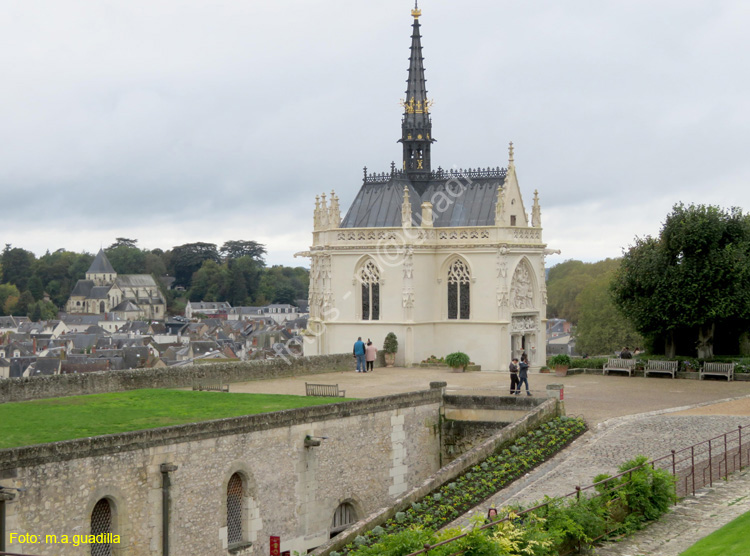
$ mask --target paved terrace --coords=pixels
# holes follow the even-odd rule
[[[533,503],[546,495],[557,496],[573,491],[576,485],[588,485],[597,473],[614,473],[621,463],[640,454],[657,457],[750,423],[750,382],[606,376],[580,374],[562,378],[547,374],[532,374],[529,379],[534,396],[546,396],[546,384],[560,383],[564,385],[566,410],[569,415],[582,415],[588,422],[591,430],[557,456],[473,510],[484,514],[491,505],[500,506],[510,503]],[[612,543],[596,549],[600,556],[676,556],[700,539],[750,509],[750,471],[735,475],[729,482],[716,481],[714,488],[703,489],[696,498],[688,497],[672,512],[653,525],[620,543]],[[337,383],[350,397],[370,397],[427,388],[430,381],[446,381],[450,392],[508,395],[509,375],[503,372],[453,373],[444,369],[381,368],[366,374],[349,372],[236,384],[231,387],[233,392],[251,392],[305,394],[304,382]],[[466,526],[471,513],[458,518],[451,526]]]
[[[583,415],[592,428],[611,418],[699,404],[750,395],[750,382],[707,380],[703,381],[654,377],[646,378],[578,374],[560,378],[552,374],[531,374],[529,380],[534,395],[546,396],[546,384],[559,383],[564,384],[566,410],[569,415]],[[446,381],[449,390],[467,394],[476,391],[480,393],[503,395],[509,394],[509,373],[489,371],[466,373],[453,373],[449,370],[437,368],[377,368],[371,373],[342,372],[231,384],[231,392],[278,393],[305,395],[305,382],[335,384],[346,391],[348,397],[364,398],[427,389],[431,381]]]

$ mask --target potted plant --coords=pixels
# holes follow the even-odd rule
[[[555,372],[556,376],[566,376],[569,368],[572,363],[570,356],[566,354],[560,354],[550,357],[547,363],[549,367],[555,368]]]
[[[393,367],[395,362],[395,355],[398,350],[398,343],[396,335],[392,332],[390,332],[386,335],[383,348],[385,353],[384,355],[387,368],[388,367]]]
[[[540,369],[540,373],[550,373],[550,371],[549,367],[545,366],[542,366]]]
[[[470,359],[468,355],[462,352],[455,352],[450,354],[445,357],[446,364],[452,368],[453,372],[464,372],[466,367],[470,363]]]

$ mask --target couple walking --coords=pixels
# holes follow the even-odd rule
[[[366,345],[360,336],[354,344],[353,353],[356,359],[356,372],[365,372],[372,371],[377,354],[377,348],[369,338]]]
[[[520,395],[521,388],[521,384],[525,384],[527,396],[532,395],[529,389],[528,376],[528,367],[529,369],[528,359],[526,353],[524,352],[519,363],[518,358],[513,358],[509,366],[510,376],[511,376],[510,395]]]

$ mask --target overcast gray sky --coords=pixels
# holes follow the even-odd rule
[[[361,184],[362,167],[384,172],[400,155],[400,99],[404,94],[411,27],[409,0],[346,1],[168,0],[0,0],[0,241],[41,253],[60,248],[94,251],[120,237],[136,238],[143,248],[164,248],[195,241],[257,240],[268,245],[268,263],[307,264],[291,255],[310,246],[314,195],[335,188],[345,212]],[[433,108],[433,164],[448,167],[506,166],[508,141],[515,142],[517,171],[528,209],[535,189],[539,190],[545,241],[564,253],[548,259],[549,265],[572,257],[591,261],[618,256],[636,235],[656,234],[674,202],[750,206],[750,2],[738,0],[507,1],[471,0],[422,0],[422,35],[429,94],[436,102]]]

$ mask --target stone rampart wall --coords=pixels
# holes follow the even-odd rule
[[[121,536],[121,544],[114,547],[114,556],[158,556],[162,548],[162,463],[177,466],[170,474],[170,554],[197,554],[213,556],[269,554],[269,535],[281,536],[281,550],[304,552],[328,541],[334,514],[341,503],[349,503],[359,518],[389,504],[439,470],[441,390],[432,390],[249,416],[0,451],[0,473],[4,486],[25,488],[11,501],[5,502],[7,517],[6,547],[10,552],[55,556],[71,556],[90,552],[88,546],[47,542],[46,535],[90,534],[92,509],[103,498],[110,501],[114,512],[112,532]],[[227,491],[230,478],[237,472],[243,482],[242,511],[242,539],[249,545],[229,545],[227,522]],[[10,533],[38,535],[41,542],[22,544],[8,542]],[[308,435],[320,445],[305,446]]]
[[[351,354],[329,355],[242,362],[230,362],[149,369],[137,369],[35,377],[0,379],[0,403],[16,401],[122,391],[147,388],[171,388],[190,387],[200,379],[220,380],[226,383],[268,379],[341,371],[353,369],[353,359]]]
[[[564,406],[553,399],[547,399],[523,417],[504,428],[483,443],[441,468],[421,484],[400,497],[395,503],[385,506],[361,520],[312,553],[316,556],[326,556],[353,541],[359,535],[387,521],[400,511],[405,511],[413,503],[456,478],[468,468],[482,461],[494,453],[499,447],[532,429],[544,422],[564,413]]]

